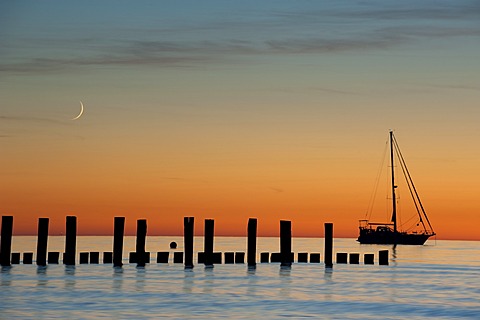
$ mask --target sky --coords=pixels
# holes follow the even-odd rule
[[[78,216],[78,234],[113,234],[113,216],[126,216],[126,233],[135,234],[136,219],[148,218],[148,235],[182,235],[184,216],[194,216],[196,234],[203,234],[203,219],[214,218],[216,235],[245,235],[248,217],[257,217],[260,236],[278,236],[280,219],[292,220],[292,236],[322,237],[324,222],[333,222],[335,237],[358,237],[358,220],[366,217],[390,129],[394,131],[438,239],[480,240],[480,183],[480,0],[431,1],[285,1],[67,1],[0,1],[0,214],[14,216],[14,234],[36,234],[38,217],[50,217],[50,234],[64,233],[66,215]],[[386,220],[391,213],[388,196],[376,195],[375,220]],[[80,100],[86,109],[81,118],[72,120],[80,111]],[[400,193],[399,202],[408,200],[407,193]],[[407,205],[400,207],[408,220]]]

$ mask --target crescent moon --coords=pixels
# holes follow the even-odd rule
[[[84,111],[84,107],[82,102],[80,100],[80,108],[81,106],[80,112],[77,116],[71,119],[72,120],[76,120],[78,119],[83,115]]]

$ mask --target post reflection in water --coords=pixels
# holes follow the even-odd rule
[[[65,288],[74,288],[76,283],[75,274],[75,266],[71,265],[67,265],[69,266],[65,266]]]
[[[112,288],[116,291],[120,291],[122,289],[123,285],[123,275],[124,271],[122,267],[114,267]]]
[[[257,292],[258,277],[256,274],[256,268],[255,266],[251,266],[247,268],[247,275],[248,283],[247,290],[246,294],[249,296],[255,296]]]
[[[393,263],[394,266],[397,266],[397,245],[393,245],[392,250],[392,259],[391,259]]]
[[[36,271],[37,277],[37,286],[46,286],[48,282],[47,271],[47,266],[38,266]]]
[[[183,289],[182,287],[184,293],[192,293],[193,290],[195,273],[194,273],[193,269],[189,268],[188,268],[184,270],[183,287]]]
[[[324,297],[326,301],[331,301],[333,300],[332,291],[333,291],[332,287],[334,286],[333,275],[333,268],[325,268],[324,277],[325,281],[325,285],[323,289],[322,287],[322,291],[324,292]]]
[[[207,266],[204,270],[205,278],[205,283],[203,292],[206,293],[211,293],[213,292],[214,282],[214,269],[212,268],[207,268]]]
[[[290,266],[280,266],[280,270],[279,274],[281,277],[290,276],[291,274],[292,267]]]
[[[1,286],[10,286],[11,284],[11,275],[10,270],[11,272],[11,267],[9,266],[2,266],[1,269]]]
[[[139,291],[144,291],[145,287],[145,283],[146,269],[145,267],[137,267],[136,270],[137,270],[136,279],[136,289]]]
[[[292,282],[291,275],[291,270],[292,270],[291,266],[281,266],[280,269],[279,273],[280,277],[279,282],[280,280],[280,292],[279,292],[281,297],[290,297],[291,293],[291,286]]]

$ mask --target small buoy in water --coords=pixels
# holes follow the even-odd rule
[[[170,243],[170,248],[172,249],[176,249],[177,247],[177,243],[173,241]]]

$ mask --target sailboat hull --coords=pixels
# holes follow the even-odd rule
[[[362,244],[391,244],[414,245],[423,245],[428,239],[432,235],[428,234],[414,234],[402,232],[384,231],[380,231],[369,229],[360,229],[360,234],[357,240],[359,242]]]

